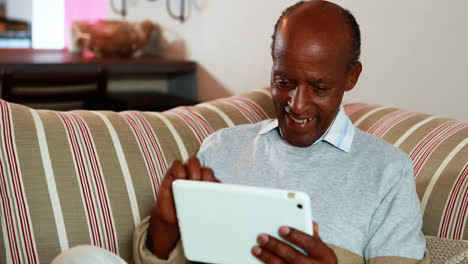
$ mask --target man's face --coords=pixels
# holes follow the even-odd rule
[[[349,49],[342,45],[335,43],[327,34],[322,32],[307,33],[290,32],[287,26],[280,26],[276,35],[275,44],[273,48],[273,64],[271,76],[271,91],[281,132],[285,140],[294,146],[305,147],[314,143],[328,128],[339,110],[343,95],[345,91],[352,89],[360,72],[360,67],[356,76],[356,70],[349,69]]]

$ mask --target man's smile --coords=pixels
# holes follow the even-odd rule
[[[286,119],[286,124],[289,129],[297,130],[301,131],[306,131],[310,129],[314,124],[316,124],[317,117],[316,116],[312,117],[296,117],[291,113],[286,111],[285,115]]]
[[[290,116],[296,123],[303,124],[307,122],[312,120],[314,118],[301,119],[297,119],[292,116]]]

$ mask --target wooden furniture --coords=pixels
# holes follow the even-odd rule
[[[192,104],[198,101],[196,70],[196,63],[192,61],[170,60],[159,58],[99,58],[93,55],[85,54],[71,54],[64,50],[44,50],[22,49],[0,49],[0,71],[6,72],[7,71],[18,73],[62,73],[66,72],[83,73],[96,72],[101,68],[107,70],[110,81],[131,80],[149,78],[158,78],[165,81],[164,93],[152,91],[150,88],[142,92],[129,85],[123,93],[114,93],[111,86],[109,86],[109,92],[111,96],[115,96],[124,101],[129,99],[129,108],[133,108],[142,105],[146,106],[145,110],[151,110],[151,106],[156,106],[158,102],[155,98],[159,98],[159,101],[166,102],[167,107],[173,107],[179,104]],[[173,98],[177,98],[180,102],[169,103]]]
[[[2,74],[2,99],[10,102],[14,102],[23,104],[32,103],[58,103],[80,101],[84,102],[82,109],[107,109],[107,71],[102,69],[100,71],[92,73],[35,73],[14,73],[7,71]]]

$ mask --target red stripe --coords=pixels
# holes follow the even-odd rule
[[[202,117],[196,113],[191,111],[187,108],[182,107],[171,111],[181,117],[192,129],[196,134],[197,135],[200,142],[203,142],[204,139],[214,132],[213,130],[206,120]]]
[[[137,118],[142,126],[143,126],[145,132],[147,136],[150,140],[151,145],[156,154],[158,160],[159,168],[161,168],[161,173],[162,174],[157,177],[156,176],[157,184],[157,190],[159,191],[160,184],[160,180],[168,169],[168,166],[164,157],[164,156],[154,132],[146,119],[138,112],[132,112]]]
[[[8,163],[9,164],[15,197],[17,201],[17,207],[20,219],[21,226],[21,230],[23,235],[23,241],[25,248],[28,262],[33,263],[37,262],[32,236],[30,228],[30,222],[25,203],[19,170],[18,164],[16,158],[16,151],[14,147],[11,122],[10,117],[9,110],[10,109],[6,108],[5,113],[6,118],[4,120],[5,128],[8,127],[8,129],[4,129],[4,137],[7,155]]]
[[[400,122],[400,121],[405,120],[409,117],[413,116],[414,115],[418,113],[414,112],[410,112],[404,111],[404,112],[394,115],[394,116],[379,128],[373,128],[377,131],[374,132],[376,133],[368,132],[380,137],[381,137],[393,127]]]
[[[414,167],[414,175],[417,176],[421,168],[424,164],[426,160],[437,146],[447,138],[465,127],[463,124],[459,124],[442,134],[434,141],[430,144],[428,148],[424,151]]]
[[[188,117],[189,115],[192,119],[196,120],[196,123],[199,124],[205,129],[206,135],[210,135],[211,134],[214,132],[212,128],[206,120],[200,115],[195,112],[191,111],[189,108],[185,108],[184,106],[183,110],[188,113]]]
[[[246,98],[240,97],[234,97],[234,100],[237,100],[244,103],[250,107],[258,116],[261,120],[268,119],[268,115],[264,112],[264,110],[255,103],[250,100]]]
[[[410,158],[414,161],[419,154],[420,150],[426,146],[432,139],[440,134],[440,131],[442,131],[446,129],[447,127],[451,126],[457,122],[448,122],[440,126],[436,129],[434,130],[423,139],[410,154]]]
[[[95,203],[91,193],[90,185],[88,181],[88,177],[85,168],[81,146],[79,145],[78,140],[75,129],[72,123],[67,115],[59,112],[59,115],[63,121],[66,127],[67,132],[69,136],[71,145],[73,150],[73,156],[76,163],[77,168],[79,176],[81,189],[85,200],[86,210],[88,214],[88,223],[91,228],[91,233],[93,240],[93,245],[100,247],[102,247],[102,243],[101,239],[100,232],[98,225],[97,216],[95,215],[96,209]]]
[[[458,176],[457,181],[450,193],[450,197],[448,202],[447,207],[445,210],[443,219],[441,232],[440,237],[447,238],[448,236],[448,227],[454,212],[454,207],[456,202],[456,198],[457,198],[464,181],[466,177],[466,171],[463,171],[459,177]]]
[[[363,103],[357,103],[355,104],[347,105],[343,108],[345,108],[345,114],[349,116],[358,111],[367,107],[374,106],[376,105],[374,105]]]
[[[93,175],[95,180],[98,191],[100,205],[102,209],[103,218],[105,223],[106,231],[106,236],[109,242],[109,250],[117,254],[116,240],[115,236],[114,227],[110,210],[109,200],[105,189],[103,180],[102,169],[100,168],[97,156],[96,149],[91,138],[89,130],[84,121],[76,114],[72,113],[72,116],[79,126],[82,135],[87,149],[88,156],[90,160],[92,167],[93,171]]]
[[[71,114],[71,115],[77,123],[80,129],[82,137],[86,147],[86,152],[92,167],[93,174],[95,181],[97,189],[97,193],[99,197],[100,206],[102,210],[102,215],[104,220],[106,231],[106,236],[108,240],[109,244],[110,250],[116,253],[115,243],[113,240],[112,220],[110,216],[108,204],[107,196],[105,196],[105,190],[103,186],[102,179],[102,174],[98,164],[96,155],[94,147],[90,138],[89,133],[86,127],[81,119],[75,114]],[[112,237],[109,235],[112,234]]]
[[[120,113],[120,115],[124,117],[127,122],[130,126],[132,130],[135,134],[136,138],[143,153],[143,157],[144,157],[153,186],[153,188],[155,192],[156,195],[158,192],[157,179],[156,181],[157,175],[156,169],[154,166],[154,161],[152,157],[149,153],[148,145],[146,141],[132,116],[126,112]]]
[[[203,142],[204,138],[203,132],[200,128],[200,127],[196,125],[196,124],[192,119],[188,117],[182,112],[176,109],[172,110],[169,111],[175,114],[184,120],[189,126],[195,134],[197,137],[197,138],[200,143]]]
[[[249,110],[244,107],[244,106],[233,100],[231,99],[233,98],[229,98],[225,99],[221,99],[222,102],[225,102],[232,105],[237,109],[248,119],[250,123],[254,123],[258,122],[256,118],[251,114]]]
[[[465,186],[465,189],[463,198],[461,201],[460,211],[459,211],[455,227],[455,231],[454,238],[458,240],[462,239],[462,232],[466,217],[468,205],[468,186]],[[466,175],[468,174],[468,170],[466,169],[465,168],[464,182],[466,179]],[[468,166],[465,167],[468,168]]]
[[[146,164],[148,168],[153,185],[154,192],[157,193],[157,186],[155,177],[157,176],[156,169],[154,166],[154,163],[150,154],[149,155],[149,151],[146,140],[144,138],[133,117],[126,113],[122,115],[124,116],[124,117],[127,121],[134,132],[136,136],[141,149],[142,149],[143,155],[145,159]]]
[[[385,126],[381,127],[377,133],[375,134],[380,137],[381,137],[385,134],[393,127],[399,123],[400,121],[405,120],[409,117],[410,117],[416,114],[415,112],[407,112],[389,121]]]
[[[250,114],[253,118],[254,122],[256,122],[261,121],[261,117],[257,115],[257,113],[247,105],[242,102],[242,101],[236,99],[238,98],[235,97],[231,97],[232,103],[236,104],[239,107],[241,107]]]
[[[80,180],[82,192],[85,200],[86,209],[88,214],[88,223],[91,228],[91,233],[93,241],[93,245],[101,245],[100,237],[99,232],[97,225],[97,219],[95,213],[94,199],[92,199],[86,171],[84,168],[83,161],[81,151],[75,131],[68,116],[63,113],[59,113],[66,127],[68,134],[70,138],[70,142],[73,150],[73,156],[77,166],[78,174]]]
[[[16,237],[16,233],[15,228],[13,223],[14,223],[12,215],[12,208],[9,197],[8,189],[6,185],[6,175],[4,174],[3,159],[0,163],[1,180],[0,184],[2,199],[3,211],[5,215],[6,226],[7,230],[8,240],[10,247],[10,255],[11,253],[13,263],[20,263],[20,259],[18,247],[18,241]],[[9,111],[7,103],[3,100],[0,100],[2,111],[2,123],[4,124],[3,129],[4,143],[6,140],[5,133],[7,129],[5,125],[6,121],[9,117],[8,111]]]
[[[88,187],[87,180],[83,176],[84,172],[80,160],[81,155],[77,155],[77,148],[76,138],[71,127],[70,122],[67,116],[62,113],[58,113],[64,124],[68,134],[71,146],[73,151],[73,156],[76,163],[77,169],[82,191],[88,217],[88,223],[91,228],[91,233],[94,245],[96,245],[97,241],[95,233],[95,229],[93,221],[93,215],[91,211],[90,206]]]
[[[3,163],[0,163],[1,175],[0,189],[2,198],[2,203],[3,209],[5,216],[6,226],[8,238],[8,245],[10,245],[10,253],[12,257],[13,263],[19,263],[20,261],[19,256],[19,252],[17,246],[18,241],[17,240],[14,228],[12,216],[10,200],[5,181],[7,180],[3,172]]]
[[[450,223],[453,212],[453,209],[456,201],[456,197],[457,197],[463,182],[462,177],[458,177],[455,185],[451,191],[449,200],[447,206],[445,210],[443,219],[442,224],[441,232],[440,236],[445,238],[447,237],[448,227],[449,223]]]
[[[371,134],[372,134],[380,128],[380,127],[388,122],[388,120],[391,120],[396,117],[394,116],[399,116],[400,114],[405,112],[405,110],[399,110],[388,114],[382,118],[372,126],[371,126],[367,132]]]

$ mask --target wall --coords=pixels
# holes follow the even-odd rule
[[[6,13],[8,18],[15,19],[24,20],[30,22],[31,22],[32,14],[32,0],[4,0],[2,1],[6,3]]]
[[[411,1],[399,0],[388,1],[380,0],[363,0],[357,1],[335,0],[340,4],[351,10],[356,16],[362,28],[363,42],[362,58],[364,69],[357,87],[345,96],[345,101],[363,101],[381,104],[388,104],[438,115],[468,120],[467,102],[468,94],[468,52],[464,51],[468,44],[468,26],[464,16],[468,6],[468,1],[464,0],[441,1],[435,0],[415,0]],[[235,1],[219,0],[192,0],[193,6],[188,21],[183,24],[170,18],[166,12],[164,0],[153,2],[141,0],[129,0],[128,19],[134,21],[150,19],[160,24],[164,33],[164,43],[167,57],[186,58],[198,61],[200,65],[199,80],[200,99],[205,100],[232,94],[236,94],[268,85],[271,60],[269,53],[270,39],[275,21],[285,7],[295,2],[290,0],[239,0]],[[174,10],[178,1],[173,0]],[[111,14],[115,19],[120,16]],[[114,0],[117,6],[120,1]]]

